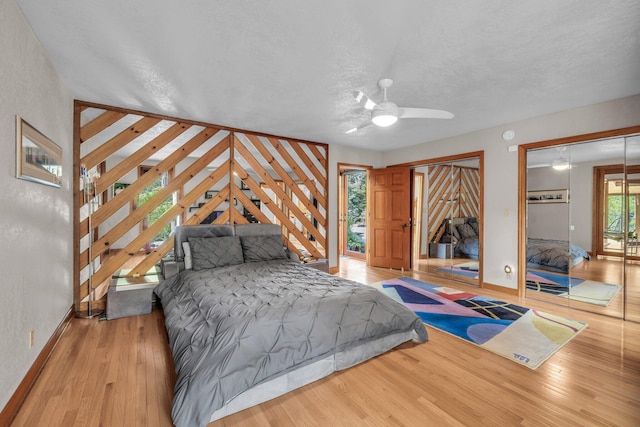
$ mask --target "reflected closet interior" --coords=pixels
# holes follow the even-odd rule
[[[638,250],[638,235],[640,231],[640,135],[629,134],[547,147],[528,149],[526,165],[526,297],[539,299],[583,310],[636,321],[640,321],[640,254]]]
[[[481,259],[481,174],[479,157],[471,157],[453,161],[418,166],[413,169],[413,225],[413,269],[479,286]]]

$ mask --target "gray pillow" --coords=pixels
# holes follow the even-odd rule
[[[468,224],[459,224],[461,225],[457,225],[457,229],[463,240],[464,239],[472,237],[476,237],[477,235],[473,228]]]
[[[479,226],[477,222],[475,221],[469,223],[472,228],[474,231],[476,236],[479,236]]]
[[[287,257],[282,241],[281,235],[268,235],[266,236],[243,236],[240,238],[245,262],[266,261],[280,259],[286,259]]]
[[[240,264],[244,262],[242,247],[238,236],[225,236],[223,237],[199,238],[189,238],[189,244],[191,249],[191,253],[193,270],[198,270],[215,268],[230,265]]]

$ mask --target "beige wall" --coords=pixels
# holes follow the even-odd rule
[[[517,288],[517,274],[505,275],[503,268],[506,264],[513,266],[514,272],[517,265],[518,207],[518,153],[508,151],[508,146],[640,125],[640,95],[625,98],[525,120],[403,149],[389,151],[382,154],[385,166],[424,159],[429,159],[480,150],[484,150],[484,254],[483,267],[484,281],[490,283],[510,288]],[[515,130],[515,138],[507,143],[501,137],[502,132],[507,129]]]
[[[67,313],[73,302],[72,277],[73,258],[72,235],[72,116],[73,108],[72,99],[14,0],[0,0],[0,116],[0,271],[2,278],[0,287],[0,409],[4,407],[50,337]],[[16,179],[15,115],[19,115],[63,148],[63,182],[61,189]],[[29,349],[29,332],[35,329],[35,346]]]

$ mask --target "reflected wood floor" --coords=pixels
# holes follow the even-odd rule
[[[214,422],[209,426],[419,426],[432,425],[471,426],[640,426],[640,324],[620,320],[534,300],[520,300],[505,294],[410,272],[411,277],[470,291],[587,322],[590,326],[535,371],[429,327],[430,341],[419,345],[405,345],[350,369],[342,371],[273,400]],[[175,378],[161,311],[156,308],[151,314],[108,321],[73,319],[14,421],[13,426],[171,426],[170,407]],[[341,259],[341,276],[367,283],[400,276],[398,271],[367,267],[360,261]]]

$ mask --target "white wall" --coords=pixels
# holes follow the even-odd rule
[[[570,222],[570,207],[569,203],[540,203],[542,204],[528,203],[527,224],[527,237],[539,239],[562,240],[569,240]],[[569,177],[570,170],[560,171],[556,171],[549,167],[540,167],[527,170],[527,187],[528,191],[552,190],[563,189],[569,189],[570,184]],[[571,204],[578,201],[574,192],[574,188],[570,188],[570,195]]]
[[[0,270],[2,277],[0,290],[0,409],[4,407],[44,346],[73,304],[73,268],[72,157],[73,103],[71,98],[14,0],[0,0],[0,106],[0,219]],[[60,189],[16,179],[15,115],[19,115],[63,148],[63,183]],[[31,329],[35,329],[35,345],[30,350],[28,336]]]
[[[428,159],[480,150],[484,150],[484,187],[485,191],[484,210],[484,252],[483,277],[486,282],[510,288],[517,288],[516,273],[509,278],[503,271],[504,264],[508,264],[516,268],[517,260],[518,157],[517,152],[508,152],[507,147],[511,145],[528,143],[632,126],[640,125],[640,94],[630,97],[525,120],[429,143],[383,153],[384,164],[389,165],[424,159]],[[504,129],[514,129],[516,136],[512,141],[506,142],[500,137]]]

